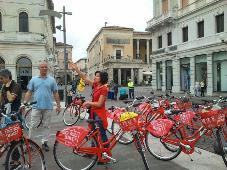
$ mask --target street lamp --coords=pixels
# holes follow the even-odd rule
[[[61,18],[62,14],[63,16],[63,29],[61,29],[61,26],[59,26],[55,27],[61,31],[63,31],[64,47],[64,71],[65,81],[64,79],[65,83],[65,93],[64,98],[65,104],[66,106],[67,94],[67,74],[68,60],[67,62],[68,58],[66,52],[66,32],[65,19],[65,15],[72,15],[72,12],[65,12],[65,6],[63,6],[63,12],[58,12],[51,10],[41,10],[39,14],[41,16],[45,15],[52,16],[56,17]]]

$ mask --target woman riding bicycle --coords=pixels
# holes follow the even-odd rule
[[[107,139],[106,130],[108,125],[107,121],[107,117],[106,112],[105,103],[108,92],[107,81],[108,83],[108,74],[105,72],[101,72],[99,71],[95,72],[95,77],[93,81],[89,79],[88,79],[86,75],[80,71],[76,64],[72,63],[70,63],[70,68],[71,66],[72,70],[77,72],[81,78],[85,80],[86,82],[87,83],[92,86],[92,101],[87,101],[83,103],[83,106],[89,108],[90,108],[90,114],[89,118],[94,119],[99,119],[101,120],[98,124],[102,138],[102,141],[105,142],[109,139]],[[95,127],[90,127],[93,128]]]

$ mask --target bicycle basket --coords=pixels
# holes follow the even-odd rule
[[[200,113],[201,118],[203,126],[207,129],[210,129],[219,127],[224,125],[225,123],[225,115],[222,110],[208,110],[210,111],[205,111]]]
[[[132,131],[136,129],[137,129],[138,119],[138,114],[133,112],[125,112],[120,115],[119,124],[123,131]]]
[[[17,140],[21,138],[23,134],[22,130],[21,125],[18,121],[17,123],[15,123],[8,125],[1,129],[0,130],[0,144],[4,144],[9,143],[13,141]]]
[[[85,127],[75,126],[71,126],[73,127],[69,127],[57,132],[56,135],[56,140],[60,143],[66,146],[71,147],[79,147],[79,146],[82,142],[89,132],[88,129],[84,128]]]
[[[137,111],[141,114],[147,115],[148,114],[151,112],[152,112],[152,108],[150,104],[148,103],[142,103],[136,108],[136,112]]]
[[[151,121],[149,125],[146,127],[146,131],[147,129],[149,133],[150,132],[153,136],[157,137],[161,137],[167,135],[171,129],[173,127],[174,123],[172,120],[166,119],[159,119]]]

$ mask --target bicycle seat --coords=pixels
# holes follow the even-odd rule
[[[142,96],[140,97],[136,97],[136,100],[141,100],[145,98],[146,97]]]
[[[74,98],[81,99],[85,99],[85,97],[83,96],[77,96]]]
[[[102,122],[102,120],[100,119],[95,120],[93,119],[87,119],[87,123],[92,124],[99,123],[97,122]]]
[[[135,103],[137,104],[133,104],[132,107],[136,107],[140,105],[142,103]]]
[[[174,115],[179,114],[185,111],[183,110],[170,110],[172,111],[168,114],[170,115]]]
[[[123,100],[123,103],[127,104],[133,102],[133,100]]]

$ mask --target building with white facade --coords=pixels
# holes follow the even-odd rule
[[[200,82],[204,80],[206,84],[207,95],[212,95],[216,92],[227,92],[227,10],[227,0],[161,0],[159,1],[154,1],[153,8],[154,16],[151,20],[147,22],[147,31],[152,32],[152,52],[151,56],[152,62],[152,85],[154,89],[163,91],[167,90],[171,90],[174,92],[189,90],[194,94],[194,86],[196,81]]]
[[[52,0],[9,0],[0,1],[0,68],[8,68],[12,73],[13,79],[20,83],[23,89],[25,90],[28,82],[32,76],[39,74],[38,66],[41,60],[53,61],[54,55],[54,45],[53,34],[55,31],[55,23],[53,17],[43,16],[39,16],[40,10],[45,10],[49,9],[53,11],[54,7]]]

